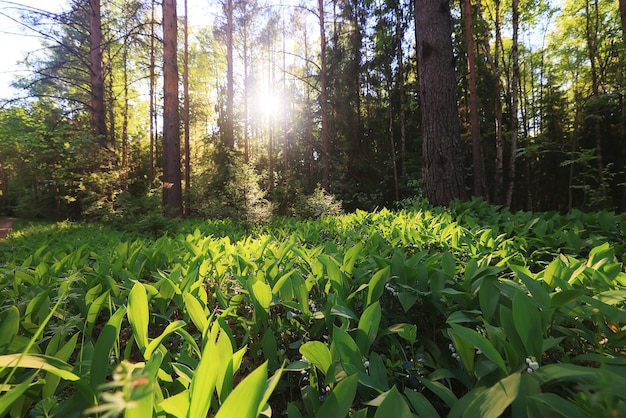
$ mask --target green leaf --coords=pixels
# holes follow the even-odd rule
[[[331,353],[327,345],[319,341],[309,341],[301,346],[299,349],[300,353],[309,361],[317,367],[322,373],[326,374],[332,362],[332,358]]]
[[[532,396],[529,398],[546,406],[547,406],[564,417],[571,418],[585,418],[589,416],[582,411],[573,403],[554,393],[539,393]]]
[[[463,414],[463,417],[472,418],[476,417],[487,418],[499,418],[505,410],[517,397],[522,373],[518,372],[501,379],[499,382],[487,389],[479,392],[470,392],[465,396],[471,396],[473,399]]]
[[[333,359],[340,360],[342,364],[351,364],[357,367],[361,371],[365,371],[364,365],[362,359],[362,355],[358,347],[355,342],[345,330],[336,326],[333,326],[333,336],[330,349],[333,356]]]
[[[205,333],[209,326],[209,322],[204,308],[198,299],[194,296],[187,292],[183,292],[183,301],[185,305],[185,309],[189,315],[195,325],[204,337]]]
[[[450,324],[454,334],[465,340],[471,344],[476,348],[480,349],[487,358],[495,363],[498,368],[506,375],[508,372],[503,359],[492,343],[483,336],[474,330],[460,326],[456,324]]]
[[[2,395],[0,398],[0,416],[5,416],[12,406],[14,402],[20,399],[23,395],[29,388],[33,379],[37,376],[38,372],[35,372],[27,379],[18,385],[13,387]]]
[[[229,359],[220,358],[213,353],[215,349],[215,341],[216,335],[219,329],[219,325],[215,322],[210,336],[203,349],[202,354],[191,383],[190,396],[191,401],[190,404],[188,418],[206,418],[216,385],[218,374],[223,362],[228,362]]]
[[[368,306],[375,302],[382,296],[384,289],[385,284],[389,281],[390,277],[390,266],[387,266],[375,273],[372,278],[369,282],[369,285],[366,305]]]
[[[386,418],[390,417],[397,418],[412,418],[412,414],[408,406],[404,397],[400,393],[394,385],[392,389],[385,393],[384,399],[376,411],[374,418]]]
[[[268,284],[258,280],[251,286],[251,292],[253,293],[254,297],[261,307],[263,309],[267,312],[269,312],[270,307],[272,300],[272,292],[271,288]]]
[[[358,383],[358,375],[354,374],[340,381],[329,394],[327,398],[318,411],[315,416],[317,418],[344,418],[347,416],[355,396]]]
[[[362,354],[367,355],[368,352],[371,345],[375,339],[378,331],[381,318],[381,308],[379,302],[377,301],[372,304],[364,311],[359,320],[355,341]]]
[[[0,354],[7,352],[7,351],[18,332],[19,328],[19,319],[20,317],[18,307],[12,306],[4,312],[0,318]]]
[[[72,366],[54,357],[37,354],[19,354],[9,354],[0,356],[0,367],[14,368],[15,367],[22,368],[39,369],[44,370],[69,381],[77,381],[81,378],[72,372]]]
[[[136,282],[130,292],[128,299],[128,309],[127,316],[138,346],[142,353],[144,352],[148,344],[148,333],[149,311],[147,296],[145,288],[141,283]]]
[[[190,390],[185,390],[175,395],[170,397],[169,397],[162,401],[159,405],[164,411],[170,415],[177,417],[186,417],[188,413],[190,405]]]
[[[100,384],[104,383],[110,362],[109,357],[111,351],[120,333],[122,320],[126,312],[126,308],[122,306],[115,312],[107,322],[100,334],[94,348],[91,362],[90,385],[94,391]]]
[[[434,407],[426,397],[422,393],[408,389],[405,391],[405,395],[409,402],[414,412],[421,417],[435,418],[439,418],[440,416]]]
[[[537,359],[541,359],[543,342],[541,319],[538,309],[528,296],[520,291],[517,291],[513,299],[512,308],[513,320],[518,334],[529,356],[533,356]]]
[[[215,418],[229,418],[233,417],[242,418],[257,418],[263,405],[261,405],[267,385],[267,362],[265,362],[251,373],[242,381],[235,388],[226,399],[217,412]]]
[[[85,336],[90,337],[94,326],[103,305],[109,295],[110,291],[111,290],[107,290],[94,300],[89,306],[88,312],[86,320],[86,327]]]
[[[169,324],[160,335],[149,343],[144,353],[145,360],[149,360],[154,352],[168,335],[182,328],[186,325],[184,321],[176,321]]]
[[[480,308],[484,317],[487,322],[491,322],[500,301],[500,290],[496,285],[497,281],[497,277],[489,276],[483,279],[480,285],[479,292],[478,292]]]

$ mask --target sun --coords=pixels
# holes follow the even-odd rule
[[[256,95],[254,100],[256,109],[260,117],[275,119],[279,117],[283,109],[283,102],[282,97],[278,94],[268,89]]]

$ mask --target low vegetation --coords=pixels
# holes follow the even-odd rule
[[[252,229],[229,222],[180,221],[157,238],[93,225],[68,223],[21,225],[0,246],[0,416],[97,416],[258,417],[473,417],[626,416],[626,358],[625,331],[626,274],[623,263],[626,246],[626,216],[605,212],[571,214],[511,212],[476,201],[454,204],[446,210],[419,203],[398,211],[360,212],[301,221],[282,217]]]

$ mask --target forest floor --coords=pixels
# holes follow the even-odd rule
[[[12,228],[13,224],[16,219],[14,218],[1,218],[0,221],[0,240],[3,240]]]

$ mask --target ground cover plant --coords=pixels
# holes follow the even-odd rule
[[[181,221],[159,237],[121,232],[94,225],[63,223],[20,226],[0,246],[0,416],[123,416],[254,417],[474,417],[625,416],[625,332],[626,273],[623,264],[626,247],[626,216],[609,212],[557,214],[514,213],[475,200],[440,209],[421,203],[396,211],[363,212],[304,221],[281,217],[251,231],[230,222]]]

